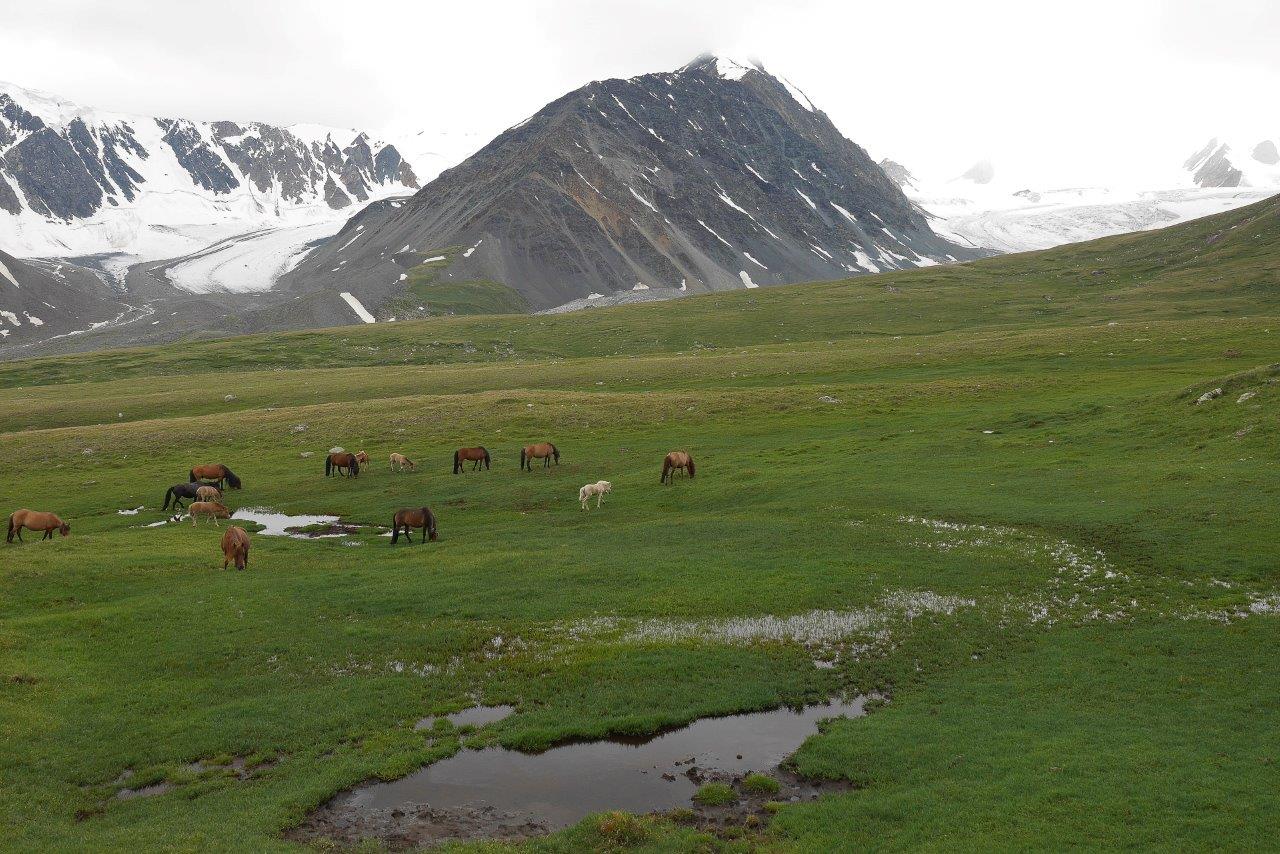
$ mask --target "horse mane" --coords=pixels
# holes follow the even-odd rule
[[[555,459],[558,464],[559,456],[559,452],[556,446],[552,443],[548,442],[547,444],[551,447]]]
[[[691,455],[686,454],[687,462],[688,474],[691,479],[695,477],[695,466],[693,458]]]
[[[223,465],[222,467],[229,486],[237,489],[241,488],[241,481],[230,469]]]
[[[198,479],[195,472],[193,467],[189,472],[189,482],[194,482]]]
[[[432,541],[437,541],[437,535],[436,518],[429,507],[423,507],[422,511],[424,515],[424,521],[426,525],[429,539]]]

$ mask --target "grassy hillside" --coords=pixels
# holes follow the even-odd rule
[[[795,757],[800,771],[855,781],[854,791],[780,809],[771,825],[695,831],[665,819],[642,821],[629,841],[652,850],[765,847],[773,850],[1124,847],[1266,848],[1280,831],[1273,767],[1280,756],[1277,541],[1280,289],[1280,202],[1274,200],[1170,229],[952,267],[551,317],[459,316],[0,365],[0,508],[54,509],[73,523],[70,538],[0,548],[0,846],[14,850],[285,849],[281,833],[339,790],[374,775],[393,779],[466,743],[542,747],[565,738],[644,732],[700,717],[878,688],[891,702],[864,719],[833,723]],[[224,572],[214,527],[156,526],[162,493],[196,462],[226,462],[246,481],[230,502],[387,526],[394,508],[429,503],[441,518],[439,543],[394,548],[372,528],[343,541],[255,536],[249,572]],[[791,639],[728,638],[724,619],[819,613],[864,615],[863,628]],[[415,719],[479,702],[515,704],[516,715],[471,734],[414,732]],[[323,478],[323,452],[333,444],[369,450],[375,464],[356,481]],[[617,847],[609,828],[591,820],[532,849]],[[517,472],[519,445],[549,438],[565,455],[558,469]],[[453,448],[485,443],[495,467],[484,475],[450,475]],[[697,478],[659,487],[661,457],[685,447],[698,460]],[[580,512],[576,488],[603,477],[615,486],[601,511]],[[417,474],[391,475],[384,462],[393,449],[420,462]],[[173,788],[153,797],[115,798],[127,786],[166,781]],[[225,769],[234,756],[259,769],[246,780]]]

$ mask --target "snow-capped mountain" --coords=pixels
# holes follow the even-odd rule
[[[1198,187],[1280,187],[1280,139],[1264,139],[1248,142],[1220,141],[1216,136],[1186,159],[1183,167]]]
[[[419,187],[414,170],[395,147],[357,131],[309,125],[279,127],[258,122],[204,121],[100,112],[42,92],[0,82],[0,248],[20,256],[76,256],[118,252],[138,258],[171,257],[191,252],[225,237],[255,229],[345,217],[354,205]]]
[[[981,160],[957,177],[917,176],[893,161],[882,161],[887,171],[926,215],[935,231],[963,244],[1005,253],[1034,250],[1116,234],[1162,227],[1250,203],[1280,192],[1280,178],[1270,178],[1264,164],[1255,164],[1251,173],[1252,182],[1243,180],[1227,158],[1233,149],[1214,140],[1185,163],[1182,171],[1169,163],[1168,178],[1151,186],[1088,186],[1060,187],[1028,185],[1003,176],[991,161]],[[1259,157],[1269,159],[1270,146],[1255,146]]]
[[[633,291],[702,292],[822,279],[945,263],[982,254],[937,236],[923,216],[864,150],[844,137],[798,88],[754,63],[704,56],[676,71],[594,82],[555,100],[428,185],[401,206],[371,205],[280,281],[283,287],[352,292],[374,316],[404,315],[405,277],[416,266],[448,256],[440,280],[499,282],[515,290],[535,309]]]

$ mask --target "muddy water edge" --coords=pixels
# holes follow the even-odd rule
[[[766,825],[776,802],[795,802],[850,788],[848,783],[804,780],[784,768],[785,761],[825,718],[863,716],[867,697],[845,702],[701,719],[689,725],[643,738],[620,738],[562,744],[540,753],[525,753],[499,747],[465,750],[396,781],[364,784],[336,796],[286,835],[296,841],[334,840],[348,845],[371,839],[396,850],[454,841],[523,839],[563,829],[594,813],[618,810],[639,814],[661,812],[708,829]],[[723,783],[733,790],[727,803],[700,803],[695,794],[707,783]]]

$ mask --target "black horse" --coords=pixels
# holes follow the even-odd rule
[[[217,484],[197,481],[176,484],[167,490],[162,510],[168,510],[171,500],[175,510],[183,510],[182,499],[190,501],[195,500],[197,491],[200,487],[209,486],[217,487]]]

